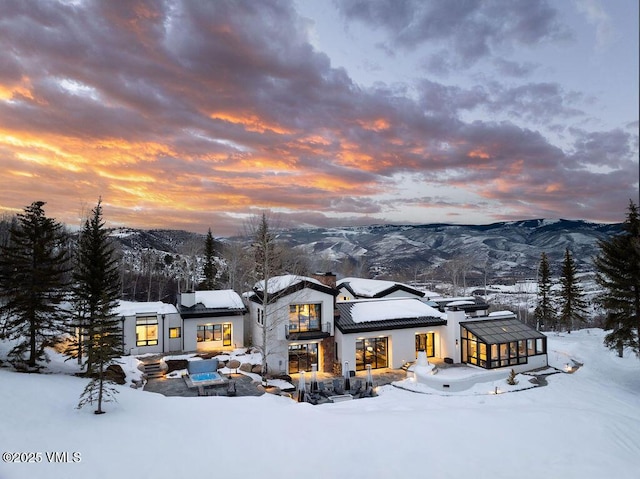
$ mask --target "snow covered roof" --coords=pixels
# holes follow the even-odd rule
[[[408,292],[417,296],[422,297],[424,293],[412,287],[405,284],[391,281],[348,277],[341,280],[337,283],[337,288],[345,287],[357,297],[364,298],[373,298],[382,296],[398,290],[402,290]]]
[[[137,314],[149,313],[154,314],[173,314],[178,312],[175,306],[164,302],[143,302],[119,301],[119,305],[115,310],[116,314],[120,316],[134,316]]]
[[[273,277],[268,280],[268,292],[272,300],[300,290],[304,288],[309,288],[335,296],[338,291],[313,278],[295,275],[284,275]],[[260,281],[255,284],[253,292],[248,298],[255,302],[262,303],[264,288],[264,281]]]
[[[221,309],[225,308],[230,309],[241,309],[245,307],[240,296],[234,290],[212,290],[208,291],[195,291],[195,304],[201,303],[205,308],[214,309]]]
[[[335,325],[343,332],[352,332],[371,331],[387,329],[401,329],[413,327],[442,325],[446,324],[446,314],[439,311],[416,298],[396,298],[390,299],[362,300],[336,303],[341,315]]]
[[[295,285],[302,282],[307,282],[322,285],[318,280],[308,277],[288,274],[288,275],[275,276],[268,279],[268,293],[273,294]],[[254,290],[264,292],[264,280],[257,282],[254,286]]]

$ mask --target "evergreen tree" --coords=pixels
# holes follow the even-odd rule
[[[556,330],[556,322],[557,322],[552,302],[551,288],[552,284],[551,279],[551,274],[547,254],[542,252],[538,273],[538,304],[534,313],[538,329]]]
[[[119,267],[114,246],[111,242],[102,217],[101,199],[92,211],[92,215],[85,223],[80,235],[73,278],[74,282],[73,297],[76,313],[76,321],[74,325],[78,333],[68,354],[82,362],[84,351],[86,355],[86,374],[93,375],[96,366],[95,349],[102,346],[102,339],[96,345],[92,338],[96,338],[96,327],[104,329],[104,322],[117,321],[112,312],[117,307],[121,289]],[[116,357],[122,353],[121,332],[114,338],[112,332],[110,339],[114,341]]]
[[[627,217],[622,227],[623,233],[613,237],[599,242],[600,252],[594,261],[597,270],[596,279],[604,291],[599,298],[599,302],[606,311],[605,329],[611,331],[605,338],[606,347],[617,350],[622,357],[624,347],[629,347],[640,357],[640,222],[637,205],[630,201]]]
[[[560,323],[570,334],[576,322],[585,322],[586,304],[583,298],[583,291],[576,278],[577,270],[573,258],[568,247],[565,252],[565,256],[562,267],[562,274],[560,279],[561,287],[560,297],[561,303]]]
[[[119,319],[114,312],[118,304],[120,288],[120,279],[117,259],[102,217],[101,199],[92,211],[92,216],[87,220],[81,233],[74,276],[74,300],[82,309],[81,321],[79,325],[81,342],[76,350],[79,354],[83,348],[87,350],[87,374],[97,374],[87,386],[81,396],[78,408],[89,403],[97,402],[96,414],[103,414],[102,403],[113,399],[118,390],[108,385],[114,383],[105,376],[106,369],[114,360],[122,354],[122,333]]]
[[[66,297],[67,275],[69,271],[67,250],[65,246],[66,236],[62,225],[53,219],[46,217],[43,207],[46,202],[38,201],[25,208],[23,213],[17,214],[17,221],[11,225],[8,244],[0,245],[0,311],[5,323],[0,330],[0,338],[18,341],[11,351],[10,356],[19,364],[25,362],[25,353],[27,353],[26,363],[29,368],[35,368],[38,360],[46,359],[45,348],[58,342],[63,334],[68,332],[67,313],[60,307]]]
[[[216,279],[218,271],[216,264],[216,251],[214,239],[210,228],[205,239],[204,256],[204,265],[203,270],[204,276],[204,280],[201,284],[201,287],[206,290],[215,290],[217,283]]]

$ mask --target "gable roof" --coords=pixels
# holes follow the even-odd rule
[[[269,303],[273,303],[281,298],[307,288],[328,294],[335,297],[339,291],[325,285],[319,281],[310,277],[293,275],[283,275],[270,278],[267,283],[268,285]],[[256,283],[252,293],[247,299],[259,304],[262,304],[264,296],[265,280]]]
[[[351,333],[392,329],[400,329],[446,325],[446,314],[439,311],[416,298],[396,298],[392,299],[386,299],[351,301],[336,304],[340,314],[335,326],[343,333]]]
[[[194,306],[188,307],[178,303],[178,310],[183,317],[215,317],[235,315],[241,315],[246,313],[246,309],[239,295],[234,290],[211,290],[207,291],[195,291],[195,302]]]
[[[421,297],[425,296],[423,292],[405,284],[391,281],[370,279],[354,278],[349,278],[341,279],[337,284],[337,288],[345,288],[356,298],[380,298],[388,295],[396,291],[403,291]]]

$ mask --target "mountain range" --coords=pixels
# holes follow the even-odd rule
[[[307,259],[310,268],[320,271],[333,271],[343,276],[384,277],[396,277],[404,280],[426,278],[445,278],[451,274],[452,265],[462,269],[468,278],[486,276],[518,279],[535,276],[542,251],[548,255],[553,274],[559,274],[561,263],[567,248],[571,251],[579,271],[588,272],[593,270],[592,259],[598,252],[598,240],[605,239],[621,231],[621,224],[601,224],[575,220],[556,219],[521,220],[483,225],[433,224],[417,225],[380,225],[326,228],[308,227],[278,231],[278,240]],[[199,255],[204,241],[204,235],[184,231],[117,229],[111,234],[128,254],[150,249],[174,255]],[[234,241],[248,242],[247,238],[218,238],[222,244]]]

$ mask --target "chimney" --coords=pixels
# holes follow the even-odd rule
[[[310,277],[317,280],[326,286],[331,288],[336,289],[337,278],[335,274],[331,272],[316,272]]]
[[[190,292],[185,292],[181,293],[181,297],[180,302],[181,306],[188,308],[195,306],[196,302],[195,296],[195,292],[193,291],[188,291]]]

